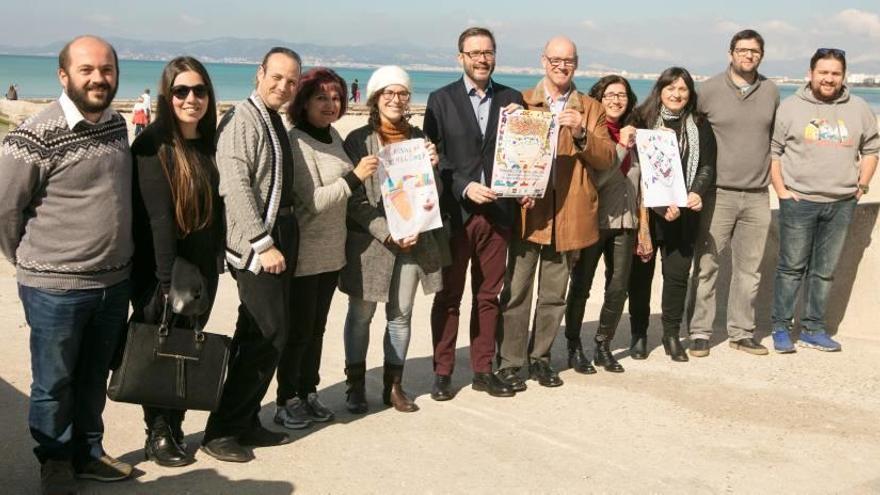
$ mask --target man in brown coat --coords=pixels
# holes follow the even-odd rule
[[[534,89],[524,92],[523,96],[527,109],[554,113],[560,128],[551,178],[544,196],[519,209],[517,231],[510,245],[504,291],[501,296],[503,328],[500,337],[500,354],[499,377],[520,392],[527,386],[517,373],[529,357],[529,375],[542,386],[555,387],[563,384],[549,363],[550,350],[564,313],[567,284],[573,253],[598,241],[598,195],[588,169],[603,170],[616,165],[615,148],[604,125],[605,113],[599,102],[576,90],[573,79],[578,62],[576,46],[567,37],[555,37],[546,44],[542,58],[545,76]],[[538,294],[534,319],[530,318],[532,293],[536,269],[539,273]],[[530,320],[535,323],[530,343],[528,327]]]

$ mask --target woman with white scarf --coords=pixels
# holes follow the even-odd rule
[[[679,339],[680,324],[682,320],[700,213],[702,206],[702,199],[715,185],[716,144],[712,128],[703,114],[697,111],[697,98],[692,77],[685,68],[671,67],[661,74],[647,100],[634,111],[636,128],[651,129],[667,129],[676,133],[686,187],[688,192],[686,208],[671,206],[652,209],[650,217],[654,225],[662,260],[663,285],[662,294],[662,315],[663,333],[662,342],[665,352],[675,361],[689,361]],[[650,277],[642,283],[650,283]]]

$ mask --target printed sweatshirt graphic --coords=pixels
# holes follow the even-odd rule
[[[878,135],[877,118],[864,100],[857,96],[851,95],[846,87],[838,98],[831,102],[824,102],[815,98],[808,84],[783,101],[778,109],[771,146],[772,157],[781,161],[783,178],[787,188],[798,193],[800,197],[811,201],[828,202],[851,198],[856,193],[859,174],[859,162],[862,156],[877,155],[880,150],[880,139]]]

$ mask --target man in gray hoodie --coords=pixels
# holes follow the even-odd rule
[[[781,353],[795,352],[790,333],[798,291],[803,280],[805,302],[800,320],[799,345],[826,351],[839,351],[842,346],[827,335],[825,325],[825,309],[835,270],[857,202],[869,189],[869,183],[877,165],[880,142],[876,117],[864,100],[850,94],[845,84],[846,59],[843,50],[822,48],[816,51],[810,62],[809,84],[784,101],[778,109],[771,146],[771,181],[780,201],[779,229],[780,247],[775,279],[775,290],[772,316],[774,349]]]

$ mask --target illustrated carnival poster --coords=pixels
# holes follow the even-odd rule
[[[636,143],[640,165],[644,207],[660,207],[674,205],[684,207],[687,203],[687,193],[684,180],[680,155],[675,133],[668,130],[648,130],[638,129],[636,133]]]
[[[500,197],[543,197],[547,187],[555,152],[555,145],[558,133],[558,127],[555,119],[550,112],[520,110],[515,112],[507,113],[502,110],[499,119],[491,188]]]
[[[399,240],[423,232],[442,227],[438,194],[432,165],[423,139],[413,139],[384,146],[378,154],[380,165],[377,171],[381,185],[381,189],[388,227],[392,238]]]

